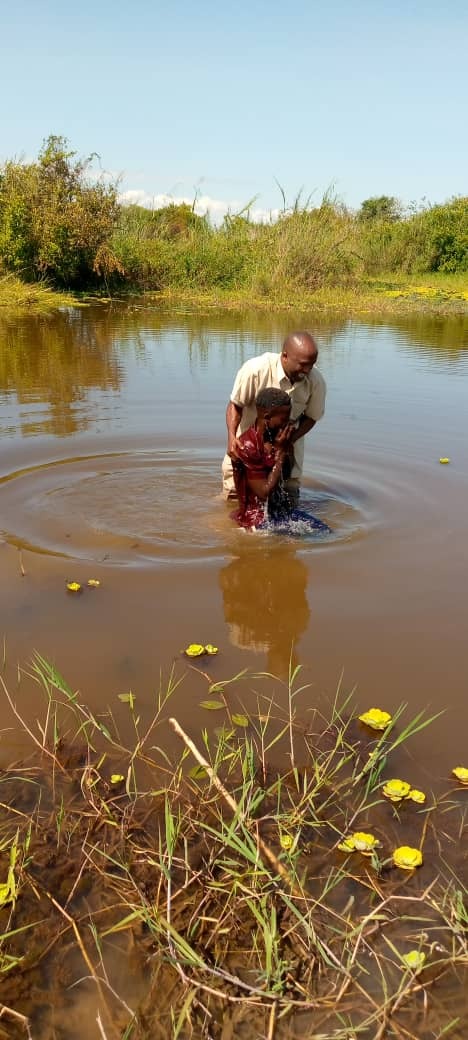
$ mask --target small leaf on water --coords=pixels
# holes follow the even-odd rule
[[[200,702],[200,706],[208,710],[217,710],[221,709],[225,707],[224,703],[222,701],[212,700],[205,700]]]
[[[100,586],[100,580],[91,578],[87,580],[87,584],[89,587],[96,588]]]
[[[123,774],[115,773],[111,775],[110,780],[111,784],[116,784],[122,782],[125,778]]]
[[[202,644],[191,644],[186,647],[184,651],[182,651],[186,656],[191,657],[196,657],[204,655],[206,653],[205,648]]]
[[[231,716],[232,722],[237,726],[242,727],[246,727],[250,724],[247,716],[239,714],[234,714]]]
[[[118,698],[121,702],[130,704],[130,709],[133,710],[134,705],[135,701],[135,697],[131,691],[127,692],[129,693],[118,694]]]
[[[72,593],[78,593],[82,591],[82,588],[81,584],[75,581],[71,581],[66,583],[67,590]]]
[[[222,683],[215,683],[211,684],[208,690],[209,693],[220,693],[224,692],[224,684]]]
[[[189,777],[193,779],[199,779],[203,778],[207,775],[204,767],[200,765],[195,765],[189,772]]]

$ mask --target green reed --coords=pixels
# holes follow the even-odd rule
[[[441,1037],[454,1027],[450,994],[459,990],[468,962],[466,891],[456,853],[466,838],[466,821],[456,786],[422,805],[392,806],[382,796],[382,782],[398,770],[399,749],[437,718],[409,717],[403,704],[376,739],[357,720],[353,697],[338,691],[327,715],[304,709],[308,689],[293,666],[284,686],[284,709],[271,695],[248,692],[252,678],[245,673],[214,683],[205,672],[208,699],[201,701],[199,734],[191,738],[169,714],[183,675],[173,672],[155,690],[150,724],[141,722],[138,694],[127,694],[121,708],[128,713],[132,738],[122,742],[113,710],[97,716],[51,664],[37,654],[21,681],[33,681],[44,694],[44,710],[34,726],[21,718],[21,684],[13,694],[1,679],[5,699],[31,740],[31,759],[3,772],[0,811],[0,969],[5,974],[4,1013],[15,1027],[32,1029],[20,998],[8,1000],[7,976],[11,969],[32,974],[45,959],[53,978],[64,947],[72,941],[96,990],[103,1037],[207,1037],[238,1028],[247,1014],[254,1030],[270,1038],[302,1035],[349,1040],[350,1036],[404,1039],[419,1037],[428,1007]],[[424,852],[423,868],[406,872],[392,866],[392,849],[400,843],[405,812]],[[135,959],[140,995],[134,1006],[115,989],[108,960],[117,956]],[[348,833],[372,829],[381,842],[371,855],[338,850]],[[414,964],[404,961],[410,948]]]

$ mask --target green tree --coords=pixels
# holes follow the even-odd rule
[[[394,197],[385,195],[378,197],[371,197],[363,201],[357,215],[360,222],[373,222],[379,220],[393,222],[400,220],[402,216],[402,210],[401,203]]]
[[[69,148],[65,138],[52,135],[44,143],[36,162],[30,163],[7,161],[0,172],[0,257],[6,269],[15,271],[27,279],[34,280],[46,277],[58,286],[78,288],[100,280],[106,280],[113,273],[124,273],[121,265],[113,254],[109,244],[119,211],[116,185],[89,179],[88,172],[94,155],[79,160]]]

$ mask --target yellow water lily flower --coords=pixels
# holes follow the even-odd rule
[[[407,967],[414,971],[418,971],[422,969],[426,960],[426,956],[424,952],[416,950],[412,950],[402,956],[402,960]]]
[[[203,655],[205,652],[205,647],[200,644],[191,644],[183,651],[187,657],[197,657]]]
[[[87,585],[94,588],[100,586],[100,580],[91,578],[87,580]]]
[[[394,850],[393,855],[393,859],[394,865],[406,870],[411,870],[422,865],[423,859],[421,851],[418,849],[407,846],[403,846]]]
[[[407,795],[407,799],[419,804],[423,804],[426,799],[425,793],[417,789],[411,789]]]
[[[448,457],[441,457],[440,456],[439,461],[442,464],[446,464],[450,463],[450,458]]]
[[[370,727],[377,730],[385,730],[392,719],[391,715],[387,712],[377,708],[371,708],[358,717],[360,718],[358,719]]]
[[[353,839],[350,835],[350,837],[346,838],[341,842],[337,846],[340,851],[347,852],[354,852],[355,848]]]
[[[375,836],[370,833],[362,832],[355,832],[343,840],[338,846],[339,851],[349,852],[356,851],[360,852],[364,855],[372,855],[373,851],[380,846],[380,842]]]
[[[468,768],[460,766],[453,768],[452,771],[453,775],[456,777],[459,782],[465,785],[468,785]]]
[[[384,784],[382,788],[382,792],[384,796],[393,802],[397,802],[408,797],[411,789],[410,783],[397,779],[391,779]]]
[[[111,775],[110,780],[111,784],[116,784],[122,782],[125,778],[123,774],[115,773]]]
[[[82,587],[81,584],[75,581],[71,581],[66,583],[67,590],[73,593],[77,593],[81,591]]]
[[[214,655],[218,653],[218,647],[214,646],[211,644],[206,644],[204,648],[206,653],[209,655]]]
[[[281,847],[288,852],[292,848],[294,840],[292,836],[287,834],[282,834],[280,840]]]

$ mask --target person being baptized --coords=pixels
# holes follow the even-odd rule
[[[293,528],[300,521],[305,527],[305,531],[330,532],[328,526],[317,518],[294,506],[283,484],[288,479],[293,461],[292,435],[296,425],[290,421],[291,403],[289,396],[285,391],[275,388],[267,388],[260,391],[256,398],[256,421],[236,441],[236,455],[233,459],[233,474],[239,509],[231,515],[239,526],[246,529],[270,529],[290,534],[299,532]]]

